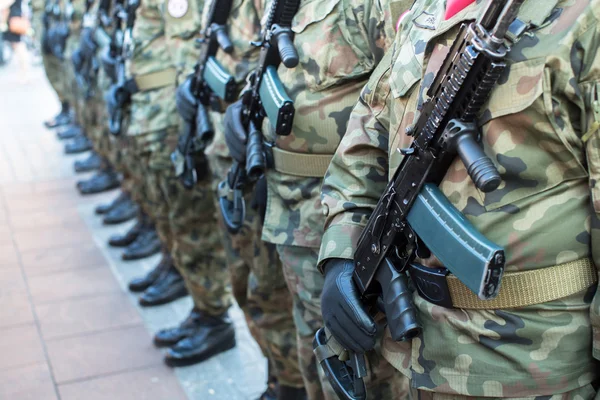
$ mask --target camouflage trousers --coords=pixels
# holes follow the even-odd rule
[[[68,79],[68,75],[65,70],[66,62],[61,60],[50,54],[46,54],[42,53],[42,60],[46,76],[49,82],[61,103],[69,101],[69,94],[70,88]]]
[[[296,333],[292,315],[292,300],[286,286],[282,268],[274,245],[261,240],[262,219],[258,212],[250,207],[251,196],[246,196],[246,217],[241,231],[234,235],[228,233],[220,217],[222,238],[226,253],[234,297],[244,312],[251,332],[269,363],[271,375],[277,378],[278,382],[283,385],[299,388],[304,386],[298,363]],[[231,159],[214,155],[208,158],[213,176],[214,193],[219,182],[224,179],[231,165]]]
[[[135,137],[135,157],[141,165],[138,171],[143,174],[144,188],[147,198],[143,200],[142,206],[154,220],[157,231],[173,258],[175,265],[182,275],[189,292],[193,299],[195,307],[211,315],[218,315],[226,312],[232,303],[231,288],[228,282],[228,274],[225,253],[221,240],[211,184],[210,174],[191,190],[186,190],[176,176],[170,157],[177,144],[178,127],[172,127],[165,130]]]
[[[323,277],[317,268],[318,254],[318,249],[298,246],[276,245],[282,264],[287,286],[293,298],[293,313],[297,331],[298,353],[300,366],[309,398],[313,400],[322,398],[334,400],[338,398],[325,377],[314,356],[312,343],[317,330],[323,326],[321,311],[321,293],[324,281]],[[408,389],[408,381],[406,377],[396,370],[380,356],[379,348],[367,354],[368,362],[368,375],[365,381],[368,391],[368,399],[402,399],[407,397]]]
[[[66,85],[67,89],[67,99],[74,111],[75,120],[83,129],[84,133],[87,133],[86,119],[84,114],[86,111],[85,102],[82,95],[82,91],[78,83],[71,57],[74,51],[79,45],[79,32],[77,31],[71,33],[67,41],[64,64],[67,77],[67,81]]]

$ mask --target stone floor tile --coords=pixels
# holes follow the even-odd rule
[[[8,222],[13,232],[44,230],[50,231],[58,234],[64,229],[66,229],[83,226],[83,222],[75,207],[58,212],[51,210],[46,210],[18,213],[11,213],[8,218]]]
[[[77,205],[81,200],[77,194],[65,190],[65,191],[53,193],[31,194],[23,195],[5,195],[5,202],[6,208],[9,213],[15,213],[32,212],[38,210],[55,210],[59,212],[65,209],[71,208]]]
[[[18,255],[14,244],[0,244],[0,268],[7,267],[18,267],[19,260],[18,259]]]
[[[122,293],[113,293],[87,298],[77,298],[59,302],[40,305],[36,307],[36,313],[44,339],[48,339],[75,335],[141,324],[142,320],[136,309],[132,304],[128,296]]]
[[[29,364],[45,361],[45,356],[37,328],[34,324],[22,325],[0,329],[0,336],[3,340],[0,340],[0,371],[7,368],[12,368]]]
[[[47,340],[46,344],[51,366],[53,370],[56,382],[60,384],[83,379],[97,377],[101,375],[110,374],[148,366],[159,365],[163,362],[160,351],[154,347],[150,336],[143,326],[136,326],[91,334],[52,340]]]
[[[116,374],[78,382],[60,385],[58,389],[62,400],[77,400],[85,398],[87,400],[103,400],[107,399],[116,400],[182,400],[187,398],[173,372],[165,366],[160,366]]]
[[[13,400],[53,400],[57,399],[55,389],[47,363],[43,362],[30,365],[8,369],[0,370],[0,399]]]
[[[91,296],[104,293],[119,292],[120,290],[110,270],[105,266],[101,266],[94,268],[79,270],[57,272],[52,274],[29,277],[28,282],[29,287],[34,303],[37,305],[47,302],[62,300],[75,297],[84,296]]]
[[[21,252],[21,263],[25,272],[28,277],[60,271],[69,270],[95,268],[106,264],[106,260],[93,241],[85,243],[58,246],[53,248],[37,249]]]
[[[34,317],[31,304],[30,305],[28,294],[26,290],[16,290],[8,291],[0,290],[0,328],[25,324],[30,324],[34,322]],[[3,270],[0,270],[0,275],[2,274]],[[2,335],[0,332],[0,338]]]
[[[23,291],[27,289],[23,276],[22,272],[20,268],[0,268],[0,292],[4,292],[6,293],[14,291]]]
[[[93,241],[92,237],[85,227],[78,225],[61,229],[60,234],[51,230],[29,231],[25,231],[15,232],[13,236],[18,250],[22,252],[31,250],[48,249],[52,249],[58,246],[67,245],[74,245]]]

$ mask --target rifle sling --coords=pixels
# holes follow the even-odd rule
[[[274,168],[277,171],[286,174],[304,177],[317,177],[322,178],[325,174],[333,156],[332,154],[313,154],[292,152],[274,147],[272,149],[273,154]]]
[[[177,72],[175,68],[167,68],[167,69],[142,75],[138,75],[126,82],[124,88],[131,94],[169,86],[176,85]]]
[[[590,257],[577,260],[556,265],[532,270],[512,272],[505,272],[502,281],[498,296],[491,300],[481,300],[457,278],[452,275],[447,275],[445,279],[452,301],[452,308],[469,309],[483,309],[487,310],[516,308],[553,301],[570,296],[588,289],[598,281],[598,276],[596,268]],[[432,276],[433,285],[429,285],[420,288],[426,292],[424,297],[435,298],[435,293],[427,294],[427,288],[436,291],[436,285],[444,282]]]

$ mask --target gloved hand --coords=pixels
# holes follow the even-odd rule
[[[196,117],[196,113],[198,106],[198,102],[191,90],[192,77],[188,75],[188,77],[183,83],[178,86],[176,94],[176,104],[178,112],[183,119],[188,122],[194,121]]]
[[[129,101],[130,97],[130,93],[123,88],[117,84],[112,84],[106,92],[105,96],[105,100],[109,116],[113,115],[115,110],[123,107],[124,104]]]
[[[321,298],[321,309],[324,322],[333,335],[344,348],[359,353],[363,353],[374,348],[377,329],[375,322],[370,316],[360,299],[359,293],[352,279],[354,268],[354,261],[345,259],[329,259],[324,266],[325,280]]]
[[[92,28],[84,28],[81,33],[79,46],[82,56],[86,59],[91,59],[95,54],[98,48],[98,46],[95,41],[94,36],[94,32]]]
[[[54,56],[61,60],[64,60],[64,55],[66,47],[67,40],[70,33],[69,26],[64,23],[58,23],[51,31],[50,41],[52,53]]]
[[[225,139],[230,152],[231,157],[235,160],[241,163],[245,162],[246,156],[246,147],[248,139],[248,133],[244,127],[242,121],[242,116],[243,104],[241,98],[227,108],[224,120],[224,127]]]
[[[71,60],[73,64],[75,72],[80,73],[82,72],[84,61],[84,59],[80,49],[78,48],[73,51],[73,52],[71,56]]]
[[[117,80],[117,60],[112,56],[109,48],[106,48],[102,53],[101,57],[102,63],[102,67],[107,76],[114,82],[118,81]]]

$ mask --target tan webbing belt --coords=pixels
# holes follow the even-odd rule
[[[167,69],[134,77],[138,90],[139,91],[145,91],[149,90],[163,87],[176,84],[177,73],[175,68],[167,68]]]
[[[333,156],[332,154],[311,154],[291,152],[289,151],[274,147],[272,148],[274,161],[274,169],[277,171],[282,173],[304,177],[324,177]]]
[[[466,309],[506,309],[544,303],[573,295],[588,288],[597,282],[599,276],[592,260],[588,258],[582,259],[549,267],[526,271],[510,272],[504,274],[498,296],[492,300],[481,300],[453,275],[447,275],[447,281],[454,307]]]

